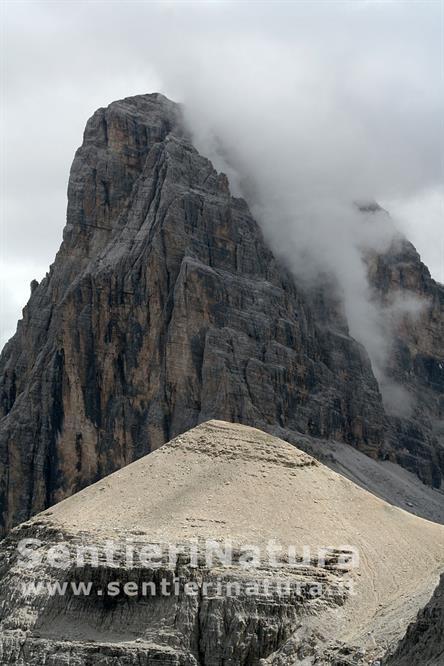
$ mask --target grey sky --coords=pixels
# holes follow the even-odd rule
[[[244,174],[261,162],[255,185],[278,197],[284,188],[305,191],[300,210],[321,193],[324,202],[356,195],[374,196],[387,206],[417,247],[436,278],[444,282],[443,253],[443,120],[444,116],[443,33],[443,2],[354,2],[146,2],[16,2],[3,4],[2,81],[1,343],[11,335],[29,294],[29,280],[43,277],[58,248],[65,219],[67,177],[74,153],[81,140],[85,122],[95,109],[121,97],[157,90],[188,105],[190,121],[202,150],[211,153],[211,138],[215,133],[238,150],[237,160]]]

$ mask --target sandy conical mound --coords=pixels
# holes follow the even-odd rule
[[[208,421],[171,441],[153,453],[116,472],[43,513],[67,529],[80,528],[113,533],[117,530],[147,532],[151,538],[179,540],[197,536],[222,537],[262,543],[275,538],[284,544],[305,544],[316,547],[322,544],[353,544],[364,549],[368,557],[377,556],[381,564],[392,557],[413,561],[416,552],[423,554],[430,566],[443,562],[444,527],[416,517],[377,498],[288,443],[254,428],[218,421]]]
[[[254,543],[264,554],[271,539],[284,557],[292,546],[300,554],[305,546],[313,554],[325,546],[333,552],[356,551],[360,560],[345,575],[353,582],[354,590],[342,603],[311,606],[304,621],[328,638],[363,647],[370,654],[374,649],[379,653],[403,634],[409,622],[429,597],[444,566],[444,526],[427,521],[387,504],[289,444],[253,428],[211,420],[178,437],[158,450],[64,501],[25,524],[21,529],[45,535],[62,534],[83,539],[130,538],[159,543],[184,543],[197,539],[230,540],[238,546]],[[256,663],[249,646],[248,661],[226,661],[226,655],[199,657],[201,664]],[[276,648],[286,641],[262,649],[261,657],[281,659]],[[247,625],[259,612],[247,605],[239,611]],[[223,631],[232,632],[225,617]],[[282,635],[287,638],[291,633],[287,625]]]
[[[313,553],[324,546],[340,547],[348,544],[359,550],[360,564],[357,609],[352,629],[354,633],[360,614],[382,616],[381,608],[389,608],[428,599],[444,566],[444,527],[419,518],[392,506],[367,492],[291,445],[254,428],[217,421],[209,421],[176,438],[152,454],[141,459],[52,508],[51,520],[67,529],[86,528],[113,534],[115,530],[145,532],[153,541],[185,541],[191,538],[229,538],[242,544],[250,543],[264,546],[273,538],[283,546],[310,547]]]

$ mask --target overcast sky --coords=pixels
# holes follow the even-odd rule
[[[60,244],[65,219],[67,178],[75,150],[80,144],[86,119],[99,107],[131,94],[159,91],[188,105],[190,123],[203,150],[210,151],[208,137],[216,133],[241,148],[237,159],[247,169],[257,161],[272,168],[285,153],[285,176],[291,172],[291,186],[314,196],[329,187],[345,197],[354,193],[380,199],[416,246],[436,279],[444,282],[444,236],[443,151],[444,147],[443,2],[383,2],[355,0],[348,2],[21,2],[2,3],[2,72],[1,343],[13,334],[21,309],[29,297],[29,281],[43,277]],[[275,181],[270,177],[270,198]]]

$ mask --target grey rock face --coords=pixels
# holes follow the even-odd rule
[[[365,351],[349,337],[318,326],[305,299],[289,276],[275,261],[244,201],[231,197],[225,176],[216,174],[210,162],[199,155],[181,131],[178,107],[159,95],[146,95],[115,103],[97,112],[87,124],[83,144],[73,161],[68,192],[68,211],[63,243],[47,277],[34,290],[14,338],[7,345],[1,358],[1,505],[5,529],[163,444],[171,437],[211,417],[266,427],[278,426],[318,436],[342,439],[376,456],[383,442],[385,418],[378,390]]]
[[[272,574],[265,569],[250,575],[236,565],[221,575],[221,571],[208,569],[203,566],[193,569],[184,555],[173,569],[166,561],[160,566],[127,569],[116,554],[112,569],[102,562],[98,568],[93,567],[49,569],[43,566],[34,569],[32,574],[21,569],[17,562],[15,547],[18,539],[43,537],[46,549],[52,547],[60,540],[74,549],[82,540],[62,532],[52,533],[41,525],[13,533],[3,546],[3,557],[9,556],[9,569],[0,586],[2,598],[8,597],[7,588],[14,589],[14,600],[5,603],[0,614],[0,660],[3,665],[30,666],[49,664],[125,666],[131,664],[149,666],[153,664],[185,666],[258,664],[260,659],[275,651],[291,635],[301,615],[319,612],[344,602],[344,593],[338,584],[333,562],[331,572],[319,572],[314,565],[297,576],[291,569],[282,573],[295,591],[284,600],[278,596],[243,593],[234,597],[202,593],[202,590],[240,586],[242,590],[257,585],[260,590],[262,581]],[[21,585],[32,584],[32,580],[63,586],[67,580],[70,587],[67,595],[23,594]],[[150,590],[145,596],[116,597],[101,593],[117,580],[123,585],[131,583],[139,590]],[[329,585],[331,594],[325,604],[309,596],[309,586],[321,582]],[[89,596],[74,596],[71,590],[75,584],[93,584]],[[185,592],[185,585],[195,585],[198,594],[191,596]],[[308,586],[305,594],[298,592],[301,581]],[[121,548],[123,555],[125,544],[123,540]],[[163,544],[149,544],[161,548]],[[178,593],[172,592],[176,584]]]
[[[389,424],[366,351],[349,336],[344,321],[339,326],[329,320],[326,294],[315,299],[304,294],[271,254],[245,201],[231,197],[225,175],[216,173],[210,162],[198,154],[181,126],[180,108],[159,94],[129,98],[97,111],[87,124],[82,145],[75,155],[69,180],[67,221],[63,243],[46,278],[34,287],[16,334],[4,349],[0,362],[0,500],[2,533],[33,514],[162,445],[172,437],[211,417],[283,432],[288,439],[301,432],[313,437],[343,441],[374,457],[389,456],[421,474],[422,478],[438,486],[444,463],[430,439],[421,435],[388,440]],[[418,366],[418,373],[426,371],[427,363]]]
[[[393,306],[398,298],[398,306],[413,310],[413,316],[399,317],[394,326],[394,343],[389,357],[388,374],[406,393],[400,402],[409,402],[408,414],[402,417],[390,414],[389,440],[396,453],[396,460],[405,467],[419,474],[426,483],[436,487],[440,487],[444,465],[444,286],[433,280],[412,244],[403,238],[396,238],[386,253],[372,256],[368,261],[370,281],[374,288],[376,296],[383,308]],[[402,294],[409,300],[402,304]]]

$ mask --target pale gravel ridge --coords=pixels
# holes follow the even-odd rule
[[[150,541],[184,542],[194,538],[230,539],[239,544],[251,543],[264,547],[270,539],[276,539],[284,550],[289,545],[308,546],[315,550],[323,546],[342,547],[348,544],[359,549],[361,565],[354,575],[357,595],[351,598],[328,619],[329,632],[334,631],[335,638],[371,647],[375,642],[384,646],[401,636],[410,621],[429,598],[444,567],[444,527],[412,515],[381,500],[289,444],[254,428],[217,421],[209,421],[176,438],[156,451],[71,497],[40,515],[65,531],[87,530],[94,534],[113,535],[125,533],[146,534]]]
[[[389,503],[416,515],[438,523],[444,524],[444,491],[425,485],[416,475],[395,463],[388,461],[374,459],[362,453],[358,450],[342,442],[310,439],[306,449],[319,460],[358,485]]]

